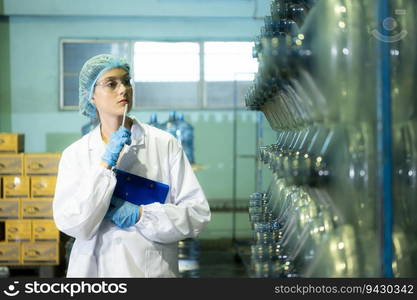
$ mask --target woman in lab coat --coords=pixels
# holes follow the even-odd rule
[[[133,93],[129,75],[130,67],[126,62],[109,55],[99,55],[89,59],[84,65],[80,73],[80,109],[83,114],[91,118],[99,117],[100,125],[64,150],[60,161],[53,207],[54,220],[59,230],[75,238],[69,261],[67,277],[175,277],[179,276],[178,267],[177,242],[182,239],[196,237],[210,220],[210,209],[206,198],[178,141],[171,135],[161,130],[127,117],[124,128],[121,124],[126,104],[131,110]],[[168,185],[169,191],[164,204],[157,202],[140,206],[112,197],[117,181],[112,167]]]

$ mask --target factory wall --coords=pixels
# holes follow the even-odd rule
[[[11,118],[10,83],[10,66],[9,31],[9,21],[7,17],[0,16],[0,35],[1,39],[0,48],[0,109],[0,131],[11,131]]]

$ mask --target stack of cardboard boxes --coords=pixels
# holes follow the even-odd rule
[[[59,232],[53,220],[52,207],[52,202],[54,194],[60,154],[56,153],[24,153],[24,134],[0,133],[0,265],[59,265]]]

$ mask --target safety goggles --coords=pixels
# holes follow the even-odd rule
[[[123,84],[127,89],[132,88],[132,80],[130,77],[120,78],[113,78],[112,77],[105,79],[106,80],[100,82],[96,82],[95,86],[99,86],[109,91],[114,91],[118,89]]]

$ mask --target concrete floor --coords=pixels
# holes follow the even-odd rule
[[[249,277],[245,266],[241,256],[237,255],[237,251],[236,248],[230,240],[205,240],[201,241],[198,241],[198,251],[199,255],[198,262],[199,269],[190,276],[182,276],[185,277],[210,278],[245,278]],[[53,277],[60,278],[65,277],[64,269],[63,266],[59,267],[44,266],[40,268],[36,267],[19,266],[9,268],[9,276],[12,278],[22,277],[31,278],[37,277],[48,278]]]
[[[247,278],[248,276],[247,270],[242,259],[237,253],[237,249],[230,241],[220,240],[209,240],[205,241],[200,241],[200,256],[199,260],[200,270],[200,278]]]
[[[199,263],[200,265],[200,278],[241,278],[248,277],[244,265],[236,258],[235,251],[230,250],[226,250],[220,251],[211,250],[209,251],[201,251]]]

